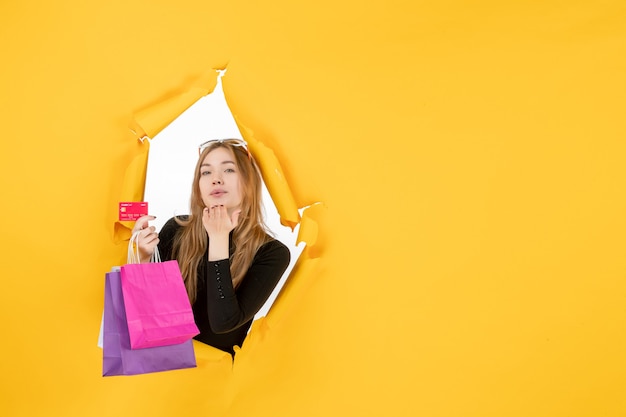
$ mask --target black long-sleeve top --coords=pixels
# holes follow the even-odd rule
[[[192,308],[196,324],[200,332],[195,339],[227,352],[234,353],[233,346],[241,346],[251,325],[254,317],[269,297],[289,264],[290,258],[289,249],[278,240],[273,239],[261,246],[257,252],[246,274],[236,290],[233,288],[229,259],[214,261],[208,261],[208,248],[198,267],[197,296]],[[172,260],[173,240],[181,227],[173,218],[168,220],[159,233],[158,249],[163,261]],[[231,231],[230,254],[232,257],[233,248]]]

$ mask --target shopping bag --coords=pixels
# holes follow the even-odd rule
[[[131,375],[196,367],[195,354],[191,340],[175,345],[142,349],[131,349],[121,286],[120,272],[108,272],[105,278],[104,321],[103,336],[103,376],[124,375]]]
[[[129,243],[129,263],[121,267],[121,282],[131,347],[133,349],[179,344],[190,339],[199,333],[177,261],[160,262],[159,254],[156,247],[151,263],[138,264],[139,256],[135,243],[137,233],[135,233]]]

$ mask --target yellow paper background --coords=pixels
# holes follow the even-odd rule
[[[626,414],[626,238],[626,184],[624,102],[626,95],[626,8],[621,1],[430,2],[400,1],[371,2],[113,1],[100,3],[61,0],[57,2],[1,2],[0,9],[2,168],[3,268],[0,414],[9,416],[224,415],[622,416]],[[188,90],[209,69],[229,66],[223,87],[233,114],[276,154],[299,208],[323,201],[317,224],[319,257],[296,271],[291,293],[280,300],[281,319],[257,321],[255,337],[245,342],[234,367],[218,351],[196,344],[200,368],[135,377],[101,378],[101,351],[95,346],[102,308],[104,272],[125,259],[125,243],[115,243],[113,224],[127,166],[145,150],[127,127],[139,111]]]

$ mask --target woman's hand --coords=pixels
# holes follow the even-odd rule
[[[155,248],[159,242],[158,234],[154,226],[149,226],[148,222],[155,219],[155,216],[148,215],[138,218],[132,231],[133,233],[139,231],[136,241],[137,245],[141,264],[149,262],[151,257],[154,252]]]
[[[210,208],[204,208],[202,220],[205,229],[210,239],[219,237],[224,235],[228,236],[231,231],[237,226],[241,210],[235,210],[230,217],[225,206],[214,206]]]
[[[238,224],[240,214],[242,210],[236,210],[230,216],[224,206],[212,206],[214,207],[204,209],[202,219],[204,227],[209,237],[209,250],[208,257],[209,261],[215,261],[229,258],[229,234]]]

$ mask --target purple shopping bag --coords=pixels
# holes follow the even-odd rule
[[[191,339],[179,344],[168,346],[131,350],[121,286],[120,272],[111,272],[106,274],[105,287],[103,346],[103,376],[124,375],[131,375],[186,368],[196,367],[195,355]]]
[[[131,348],[136,349],[177,344],[190,339],[199,333],[177,261],[173,261],[138,264],[128,264],[121,267],[121,281],[130,339]]]

